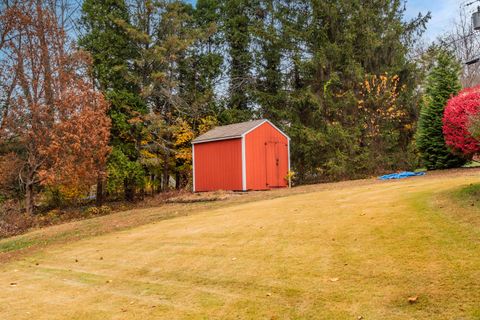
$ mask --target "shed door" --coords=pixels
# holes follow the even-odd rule
[[[268,142],[265,144],[266,148],[266,185],[268,188],[275,187],[279,187],[280,185],[279,177],[280,171],[279,173],[280,168],[279,145],[281,145],[277,142]]]
[[[288,172],[288,144],[283,143],[278,141],[271,141],[265,143],[265,156],[266,188],[287,187],[287,182],[285,178]]]

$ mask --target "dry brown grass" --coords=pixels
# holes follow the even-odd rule
[[[480,233],[479,227],[461,218],[467,212],[470,220],[471,211],[450,201],[439,203],[440,195],[466,184],[480,181],[480,171],[468,170],[391,182],[361,181],[245,195],[218,202],[165,205],[161,207],[126,212],[42,230],[23,236],[23,241],[34,241],[39,237],[50,243],[45,246],[40,246],[28,255],[0,266],[0,319],[345,319],[357,319],[360,315],[366,319],[478,319],[480,315],[480,257],[479,253]],[[409,303],[407,298],[418,296],[416,303]],[[84,240],[72,241],[74,233]]]

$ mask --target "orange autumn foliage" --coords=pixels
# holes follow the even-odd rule
[[[10,25],[9,34],[2,45],[0,57],[0,82],[7,93],[5,110],[0,129],[0,145],[7,146],[13,144],[20,146],[15,148],[16,155],[21,164],[19,175],[26,191],[26,209],[29,214],[33,209],[33,194],[35,185],[87,185],[93,183],[103,171],[109,150],[108,144],[110,128],[110,121],[107,115],[108,104],[102,93],[96,90],[89,74],[90,60],[87,54],[73,49],[66,36],[63,26],[59,25],[55,12],[43,2],[30,0],[16,3],[2,14],[6,17],[16,17]]]

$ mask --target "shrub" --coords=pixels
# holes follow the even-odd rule
[[[23,214],[18,210],[18,205],[15,201],[9,200],[2,204],[0,208],[0,238],[4,238],[20,234],[24,232],[29,229],[35,225],[35,217]]]
[[[21,169],[21,164],[17,156],[12,152],[0,156],[0,198],[5,198],[5,199],[13,197],[18,198],[22,192],[20,188],[19,173]]]
[[[473,115],[470,116],[469,121],[469,127],[468,129],[473,138],[480,142],[480,113]]]
[[[106,205],[99,207],[90,207],[85,210],[85,215],[88,216],[97,216],[110,214],[112,211],[112,209],[108,206],[104,206]]]
[[[479,114],[480,110],[480,86],[475,87],[462,90],[459,94],[448,101],[443,118],[443,131],[447,145],[453,149],[461,152],[468,156],[472,156],[480,152],[480,143],[474,138],[470,132],[471,118]]]
[[[44,193],[45,199],[45,205],[49,208],[56,208],[64,206],[66,204],[66,200],[59,187],[51,187],[51,188],[47,188]]]
[[[55,224],[60,222],[62,217],[62,213],[61,211],[57,209],[54,209],[47,212],[47,213],[40,218],[41,222],[45,224]]]

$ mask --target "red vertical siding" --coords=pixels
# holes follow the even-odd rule
[[[285,178],[288,172],[288,139],[268,122],[263,124],[247,134],[245,138],[246,160],[247,189],[252,190],[264,190],[277,187],[286,187],[287,185]]]
[[[233,190],[242,190],[242,162],[241,139],[226,140],[202,143],[194,144],[194,161],[195,187],[195,191]]]

